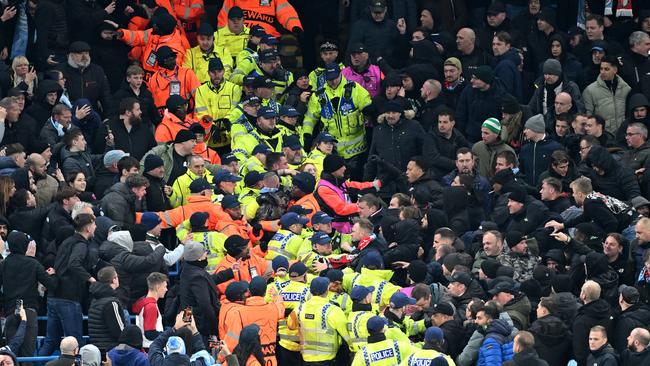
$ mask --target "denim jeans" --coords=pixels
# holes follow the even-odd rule
[[[45,341],[39,351],[39,356],[49,356],[58,348],[62,337],[69,336],[74,336],[77,340],[80,347],[84,345],[83,340],[83,318],[81,304],[77,302],[65,299],[55,298],[50,297],[47,301],[47,324]]]

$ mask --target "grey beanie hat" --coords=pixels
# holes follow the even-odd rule
[[[534,132],[539,133],[544,133],[546,127],[543,115],[542,114],[538,114],[533,116],[527,120],[524,126],[524,130],[529,129]]]
[[[561,64],[558,60],[554,59],[549,59],[544,62],[543,67],[543,73],[545,74],[549,74],[559,76],[561,76],[562,72],[562,68]]]
[[[206,252],[202,244],[194,241],[188,241],[184,246],[183,260],[190,262],[194,261],[198,261],[201,256]]]

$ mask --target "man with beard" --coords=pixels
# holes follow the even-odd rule
[[[169,46],[160,46],[156,52],[156,57],[158,61],[158,68],[148,81],[147,86],[152,92],[155,106],[161,111],[163,109],[168,98],[175,95],[187,99],[191,98],[196,90],[201,84],[193,71],[181,66],[177,62],[177,54]]]
[[[219,149],[222,154],[226,152],[222,149],[228,147],[230,142],[230,128],[222,121],[228,114],[230,110],[238,104],[242,93],[241,87],[229,81],[225,80],[226,76],[226,66],[221,58],[213,58],[208,61],[207,72],[209,80],[202,85],[196,90],[195,101],[195,109],[197,116],[206,132],[212,134],[208,142],[210,146]],[[223,103],[224,99],[230,103]]]
[[[153,97],[151,92],[144,83],[145,72],[141,66],[137,65],[130,65],[126,71],[126,83],[123,83],[120,89],[116,91],[113,97],[117,104],[127,97],[132,97],[138,100],[142,114],[141,118],[146,125],[153,124],[154,126],[159,124],[161,120],[161,117],[154,104]],[[111,115],[116,115],[120,111],[114,110]],[[115,109],[119,107],[119,105],[114,105]]]
[[[152,133],[148,126],[143,124],[141,105],[138,99],[132,97],[128,97],[119,101],[119,116],[110,120],[108,126],[108,130],[114,135],[114,149],[123,151],[133,157],[139,160],[143,157],[146,152],[156,146],[156,142]]]
[[[627,338],[627,349],[621,353],[621,365],[626,366],[640,366],[650,363],[650,340],[650,333],[647,329],[640,327],[632,330],[632,331]]]
[[[170,143],[181,130],[189,130],[194,121],[188,111],[188,100],[178,95],[171,95],[166,102],[166,110],[165,110],[162,122],[156,127],[155,136],[156,143]]]
[[[0,100],[0,108],[4,108],[6,111],[6,115],[4,118],[4,131],[0,140],[0,145],[4,146],[15,143],[19,143],[28,151],[32,151],[31,147],[31,143],[37,130],[36,122],[31,118],[21,113],[23,109],[18,102],[18,97],[7,97]]]
[[[449,107],[455,110],[457,102],[462,92],[468,83],[462,75],[463,70],[461,62],[458,58],[452,57],[445,60],[443,72],[444,72],[444,81],[442,91],[443,96],[445,97],[446,103]]]
[[[91,63],[90,53],[91,49],[89,45],[82,41],[77,41],[70,45],[67,64],[62,67],[62,71],[66,81],[66,87],[70,100],[76,100],[80,98],[87,98],[92,104],[93,110],[102,112],[101,114],[105,116],[112,106],[112,101],[109,84],[103,69],[98,65]],[[100,103],[102,108],[98,108]]]
[[[280,100],[286,89],[293,81],[293,74],[289,71],[285,70],[282,66],[278,51],[275,49],[269,49],[259,52],[257,65],[255,69],[252,73],[272,80],[274,86],[273,91],[274,99]]]
[[[626,133],[629,125],[633,123],[640,123],[648,127],[650,126],[650,118],[648,118],[648,111],[650,107],[647,97],[644,94],[638,93],[630,96],[627,106],[629,112],[629,116],[620,126],[616,134],[616,142],[621,146],[626,146]]]
[[[60,181],[53,177],[47,174],[47,162],[43,156],[39,154],[34,153],[29,155],[26,161],[26,167],[31,171],[37,186],[36,197],[37,203],[37,207],[41,207],[51,203],[58,189],[59,183],[63,181],[63,174],[57,174],[57,177],[62,179]]]
[[[273,107],[262,107],[258,110],[255,128],[246,134],[240,134],[233,137],[232,146],[234,150],[244,150],[249,157],[257,145],[261,143],[269,147],[270,151],[281,152],[283,139],[288,136],[276,126],[277,114]]]

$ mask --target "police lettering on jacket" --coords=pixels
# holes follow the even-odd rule
[[[395,356],[393,347],[388,349],[386,349],[370,353],[370,359],[372,362],[376,362],[384,359],[391,358]]]

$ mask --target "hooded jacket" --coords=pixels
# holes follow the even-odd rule
[[[80,171],[84,173],[87,181],[87,191],[91,192],[95,183],[95,167],[103,165],[103,154],[92,155],[86,151],[80,151],[72,152],[67,148],[61,149],[61,156],[62,170],[64,174],[70,174],[71,172]]]
[[[618,300],[619,296],[618,291],[618,273],[611,268],[608,263],[607,258],[604,254],[598,253],[591,253],[585,256],[586,273],[586,277],[588,280],[592,280],[598,283],[601,289],[601,298],[609,302],[610,306],[615,307],[618,305]]]
[[[600,74],[596,81],[591,84],[584,90],[583,95],[586,111],[589,115],[597,114],[603,117],[606,121],[606,128],[608,132],[615,133],[625,119],[625,105],[627,97],[631,90],[630,86],[618,75],[615,76],[615,90],[610,89],[606,82],[602,80]]]
[[[619,356],[610,344],[606,344],[595,351],[591,351],[587,359],[587,365],[610,366],[619,366]]]
[[[528,185],[535,186],[539,184],[540,180],[539,178],[546,169],[550,167],[550,161],[552,153],[557,150],[564,150],[564,147],[559,143],[551,138],[550,135],[545,135],[543,139],[539,141],[529,141],[523,145],[519,154],[520,169],[522,169],[525,175],[525,180]]]
[[[57,92],[57,102],[63,93],[63,90],[56,80],[45,80],[40,83],[34,95],[34,100],[32,104],[25,109],[25,113],[33,118],[37,122],[36,128],[39,132],[49,117],[50,119],[52,108],[55,106],[47,103],[46,98],[47,94],[53,92]]]
[[[500,116],[502,112],[502,103],[508,93],[497,78],[487,91],[481,91],[470,86],[465,88],[461,95],[456,108],[456,127],[464,134],[468,141],[473,142],[481,141],[481,125],[487,119],[496,116]]]
[[[518,293],[514,298],[504,305],[503,309],[509,314],[513,322],[515,328],[520,330],[524,330],[528,328],[529,324],[529,318],[531,310],[531,305],[529,300],[527,296],[523,293]]]
[[[571,49],[564,35],[560,33],[554,33],[549,37],[548,44],[548,55],[551,55],[551,46],[554,41],[558,41],[560,43],[562,51],[558,60],[561,63],[563,75],[569,80],[577,84],[580,89],[579,90],[583,89],[585,85],[584,76],[582,65],[578,59],[571,51]],[[539,64],[537,75],[543,76],[543,62]]]
[[[358,43],[363,43],[367,48],[371,60],[375,59],[379,56],[392,59],[396,44],[400,36],[396,27],[396,21],[386,16],[382,22],[375,22],[369,13],[356,22],[352,25],[348,44],[349,48]]]
[[[535,341],[535,348],[540,358],[548,362],[549,365],[566,365],[571,358],[571,343],[566,341],[571,338],[572,334],[566,323],[559,318],[553,315],[547,315],[534,321],[529,330],[534,335]]]
[[[627,338],[633,329],[639,327],[643,328],[650,324],[650,307],[644,304],[639,303],[633,305],[627,309],[621,312],[619,316],[614,319],[614,331],[613,336],[610,337],[612,345],[619,353],[627,348]]]
[[[592,167],[596,166],[604,171],[603,175],[597,174],[593,169],[589,176],[591,180],[594,191],[625,201],[628,201],[637,196],[641,196],[640,188],[633,171],[617,162],[613,157],[605,148],[598,146],[594,146],[589,152],[587,156],[587,164]]]
[[[554,101],[547,97],[546,85],[543,76],[536,80],[534,84],[535,90],[528,104],[528,106],[532,115],[541,114],[545,115],[546,128],[549,132],[554,131],[555,116]],[[571,97],[573,106],[571,110],[572,113],[582,113],[585,111],[585,107],[580,89],[576,83],[568,80],[562,75],[560,80],[554,90],[556,96],[562,92],[568,93]],[[545,109],[547,113],[543,113]],[[554,118],[547,117],[549,116]]]
[[[572,326],[573,339],[572,340],[574,358],[578,363],[578,365],[585,365],[589,352],[588,337],[590,330],[593,326],[600,325],[609,329],[611,320],[611,308],[607,301],[599,298],[584,305],[579,309]]]
[[[640,93],[635,94],[631,95],[627,104],[627,112],[629,117],[623,122],[619,128],[616,133],[616,140],[619,146],[627,147],[626,136],[627,127],[633,123],[641,123],[646,126],[646,128],[650,127],[650,115],[647,114],[645,118],[640,120],[635,119],[633,113],[634,109],[639,107],[643,107],[650,108],[650,103],[645,95]]]
[[[117,231],[111,233],[99,248],[100,258],[114,266],[118,274],[120,281],[120,286],[117,291],[122,301],[127,305],[138,298],[132,295],[132,290],[146,288],[146,278],[154,269],[162,267],[163,257],[167,251],[161,244],[150,254],[146,256],[141,256],[133,253],[134,244],[129,231]],[[149,245],[145,243],[138,243],[138,245]]]
[[[512,359],[514,355],[513,350],[513,342],[510,336],[512,328],[506,321],[499,319],[495,319],[486,327],[486,334],[482,345],[479,351],[477,366],[495,366],[500,365],[504,362]]]
[[[625,366],[644,366],[650,364],[650,348],[646,348],[640,352],[635,352],[628,349],[623,350],[621,354],[621,364]]]
[[[433,207],[438,208],[442,208],[443,189],[442,187],[430,172],[425,172],[425,174],[417,180],[409,184],[409,193],[417,192],[424,192],[429,199],[427,202],[431,203]]]
[[[463,187],[446,187],[443,196],[443,204],[444,210],[447,215],[449,222],[449,226],[454,232],[459,237],[471,229],[468,207],[469,192]]]

